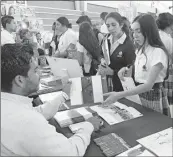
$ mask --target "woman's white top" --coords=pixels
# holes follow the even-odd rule
[[[138,53],[138,51],[136,51],[135,70],[135,81],[139,83],[146,83],[150,73],[151,68],[159,63],[161,63],[163,66],[163,68],[158,75],[158,76],[155,81],[155,83],[162,82],[163,82],[165,77],[166,77],[168,64],[168,59],[165,53],[161,48],[157,48],[150,46],[148,46],[145,51],[146,56],[143,54],[141,54],[141,49]],[[146,69],[142,67],[145,65],[146,67]]]
[[[61,54],[67,50],[70,44],[72,44],[76,45],[77,41],[77,37],[75,33],[72,29],[68,29],[65,33],[62,34],[59,40],[58,49],[60,53]]]
[[[77,43],[77,51],[83,53],[83,61],[84,69],[85,73],[89,73],[91,67],[92,57],[82,45],[78,42]]]
[[[172,58],[169,58],[173,60],[173,38],[171,38],[171,36],[163,31],[160,30],[159,32],[161,39],[167,50],[171,57]]]

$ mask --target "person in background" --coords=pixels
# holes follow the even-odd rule
[[[102,12],[100,15],[101,24],[101,28],[100,29],[101,33],[106,34],[110,33],[109,32],[105,23],[105,17],[109,14],[106,12]]]
[[[50,56],[55,54],[56,50],[57,52],[60,37],[62,33],[57,30],[56,27],[56,22],[54,22],[52,26],[53,34],[52,40],[50,44],[50,50],[49,48],[50,54]]]
[[[9,43],[15,43],[15,41],[14,37],[12,33],[15,32],[16,32],[16,24],[14,20],[14,17],[12,16],[5,15],[7,16],[3,16],[1,19],[1,23],[3,27],[3,30],[1,32],[1,45],[3,45]]]
[[[70,84],[68,83],[64,85],[63,92],[59,95],[53,100],[49,102],[42,105],[36,107],[32,107],[32,100],[26,96],[38,90],[39,84],[39,75],[38,66],[35,61],[33,57],[33,52],[32,48],[28,45],[18,44],[7,44],[2,47],[1,52],[1,110],[1,155],[4,156],[83,156],[90,142],[90,139],[92,132],[98,130],[101,124],[101,120],[95,117],[89,118],[74,135],[69,138],[65,137],[63,134],[56,132],[55,127],[49,124],[47,120],[48,120],[54,116],[64,102],[69,99],[70,88]]]
[[[102,46],[103,53],[107,64],[105,67],[101,66],[100,67],[99,73],[104,76],[105,74],[108,78],[108,81],[109,91],[113,90],[114,91],[123,91],[123,88],[120,80],[118,76],[118,71],[123,67],[125,67],[131,64],[132,64],[135,59],[135,48],[129,36],[129,30],[125,23],[124,24],[122,16],[119,13],[115,12],[112,12],[107,15],[105,20],[109,33],[105,38],[103,41]],[[113,89],[110,87],[113,86]]]
[[[71,29],[72,27],[67,18],[65,17],[59,17],[56,21],[56,30],[62,33],[61,34],[61,35],[59,39],[58,50],[56,51],[54,56],[62,58],[67,58],[68,54],[68,51],[73,50],[77,49],[76,48],[77,38],[75,32]]]
[[[19,35],[20,39],[20,43],[25,44],[30,44],[28,45],[32,46],[34,54],[33,57],[36,59],[34,60],[38,60],[39,56],[38,50],[38,46],[36,42],[33,41],[33,39],[32,32],[31,32],[27,29],[20,29],[18,33],[17,34]]]
[[[84,69],[84,76],[91,76],[96,74],[97,72],[98,66],[101,62],[101,60],[103,60],[101,47],[100,46],[98,41],[95,35],[91,26],[88,22],[84,22],[80,24],[79,33],[79,43],[77,47],[77,50],[85,55],[83,55],[84,57],[83,63]]]
[[[37,44],[38,48],[44,49],[45,45],[44,47],[44,42],[41,36],[41,33],[39,32],[37,32],[36,35]]]
[[[79,26],[80,26],[82,22],[88,22],[91,26],[97,39],[99,42],[101,44],[104,37],[104,36],[100,31],[99,29],[93,27],[93,25],[90,19],[87,15],[82,15],[84,16],[80,16],[76,22]]]
[[[167,92],[168,100],[169,104],[171,109],[169,109],[173,112],[173,80],[173,35],[171,39],[171,34],[173,34],[173,15],[169,13],[160,13],[156,21],[159,31],[160,36],[162,41],[167,49],[167,50],[169,53],[170,64],[169,67],[169,75],[168,79],[164,81],[164,86]],[[172,115],[173,118],[173,113],[171,113]]]
[[[33,42],[32,37],[32,36],[31,32],[27,29],[20,29],[19,32],[18,31],[21,41],[21,43],[26,44],[32,43]]]
[[[1,17],[6,16],[6,8],[5,4],[1,4]]]
[[[118,92],[114,92],[104,95],[108,97],[103,104],[106,105],[113,103],[122,98],[125,97],[134,95],[139,94],[142,104],[142,105],[160,113],[167,115],[171,114],[170,113],[168,101],[165,90],[163,86],[164,79],[167,77],[169,59],[168,57],[168,53],[159,35],[159,32],[155,21],[153,17],[148,14],[143,14],[145,15],[140,15],[135,18],[131,26],[133,32],[133,36],[135,41],[140,47],[136,51],[136,59],[134,65],[133,71],[134,71],[133,75],[136,87],[132,89],[127,91]],[[120,78],[123,80],[124,74],[128,67],[121,69],[118,73]]]
[[[9,17],[10,16],[14,16],[15,14],[15,10],[13,6],[10,6],[8,12]]]
[[[129,35],[131,39],[132,41],[133,39],[133,38],[130,25],[131,25],[129,20],[124,16],[122,16],[123,21],[126,25],[129,30]]]

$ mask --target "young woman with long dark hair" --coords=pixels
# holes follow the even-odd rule
[[[82,46],[78,46],[78,51],[82,51],[83,54],[84,52],[84,75],[95,75],[97,72],[98,66],[101,62],[102,59],[103,61],[101,46],[100,48],[99,41],[97,39],[91,26],[88,22],[84,22],[80,24],[79,33],[79,44]],[[83,50],[82,48],[83,46]]]
[[[131,27],[133,32],[133,36],[136,43],[138,43],[139,47],[136,51],[136,58],[134,66],[134,80],[136,84],[136,87],[130,90],[121,92],[113,92],[104,95],[108,97],[103,104],[106,105],[115,102],[119,99],[132,95],[139,94],[142,104],[142,105],[152,109],[156,111],[167,115],[170,113],[169,108],[168,101],[165,90],[163,86],[164,81],[167,76],[169,59],[168,57],[168,53],[159,35],[158,29],[155,21],[153,17],[148,14],[136,17],[133,22]],[[127,68],[124,68],[119,71],[119,75],[124,72]]]

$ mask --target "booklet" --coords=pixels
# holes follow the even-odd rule
[[[134,108],[133,107],[129,107],[125,105],[118,102],[115,103],[110,105],[109,108],[104,108],[99,105],[96,105],[91,107],[89,107],[93,110],[101,117],[110,125],[112,125],[128,120],[143,116],[141,113]]]

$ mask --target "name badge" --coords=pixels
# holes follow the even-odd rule
[[[118,53],[117,57],[121,58],[123,55],[122,51]]]

